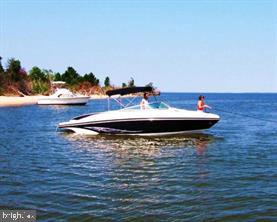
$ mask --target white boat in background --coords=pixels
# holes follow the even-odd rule
[[[78,94],[76,94],[65,88],[60,88],[56,89],[55,93],[49,96],[42,97],[38,99],[38,105],[85,105],[89,100],[90,98],[91,97]]]

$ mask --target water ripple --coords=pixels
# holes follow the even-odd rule
[[[206,134],[194,134],[170,137],[95,136],[87,137],[55,132],[57,123],[87,112],[88,108],[94,111],[100,111],[104,101],[91,101],[88,107],[46,107],[34,106],[0,109],[1,128],[0,141],[0,208],[37,209],[39,221],[260,221],[274,221],[277,217],[277,153],[276,138],[277,126],[272,123],[263,123],[237,116],[232,118],[221,112],[222,121]],[[275,93],[268,98],[263,95],[236,95],[209,94],[210,104],[218,104],[235,112],[249,112],[244,103],[251,99],[258,105],[250,111],[257,116],[262,112],[265,118],[276,117],[277,103],[272,103],[276,97]],[[194,103],[195,94],[165,94],[178,107],[184,107]],[[266,106],[266,114],[258,107],[259,103]]]

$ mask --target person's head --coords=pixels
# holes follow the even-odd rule
[[[204,100],[204,96],[202,95],[200,95],[199,98],[199,100]]]
[[[144,96],[144,100],[145,98],[147,101],[148,97],[147,93],[144,93],[143,98]]]

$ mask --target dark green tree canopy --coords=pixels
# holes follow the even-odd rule
[[[21,80],[21,76],[20,73],[21,69],[21,65],[20,61],[13,58],[12,58],[8,60],[7,72],[9,77],[10,77],[10,79],[14,81],[18,81]]]
[[[44,82],[48,81],[48,79],[44,72],[39,68],[39,67],[35,66],[29,71],[29,75],[31,79],[31,80],[35,81],[33,80],[40,81],[44,81]]]
[[[74,68],[69,66],[64,72],[65,73],[54,72],[50,69],[42,69],[37,66],[32,67],[28,74],[21,66],[21,62],[13,57],[7,61],[7,66],[3,68],[1,61],[3,59],[0,55],[0,93],[9,93],[12,91],[16,92],[17,90],[26,94],[33,93],[48,93],[51,86],[50,81],[63,81],[67,83],[67,86],[76,91],[81,90],[85,90],[96,93],[103,92],[103,88],[102,90],[99,79],[91,72],[87,73],[83,75],[79,75]],[[111,85],[110,77],[106,76],[104,80],[104,91],[110,89]],[[123,82],[121,87],[131,87],[135,86],[135,82],[132,77],[128,82]]]
[[[2,58],[0,55],[0,73],[4,73],[4,69],[2,65],[2,60],[1,62]]]
[[[96,86],[99,85],[99,78],[98,80],[92,72],[88,74],[85,74],[82,79],[84,81],[90,82],[91,84]]]
[[[42,71],[44,74],[48,82],[49,81],[53,81],[54,79],[54,74],[52,70],[50,69],[43,69]]]
[[[62,80],[71,85],[76,84],[80,78],[80,77],[76,70],[72,67],[68,67],[64,74],[62,74]]]
[[[135,83],[133,78],[131,76],[131,78],[128,83],[128,86],[131,87],[135,87]]]
[[[110,78],[108,77],[106,77],[104,81],[104,83],[105,87],[109,87],[110,85]]]
[[[58,72],[54,74],[54,81],[62,81],[62,77],[60,73]]]

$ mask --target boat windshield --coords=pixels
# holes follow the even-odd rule
[[[55,93],[51,95],[54,96],[59,97],[61,95],[68,95],[72,96],[73,94],[71,91],[65,88],[60,88],[56,89]]]
[[[145,108],[148,109],[168,109],[171,107],[163,102],[152,102],[154,103],[149,103],[147,107]],[[140,105],[137,105],[129,107],[122,109],[124,110],[128,110],[133,109],[137,110],[138,109],[142,109]]]

